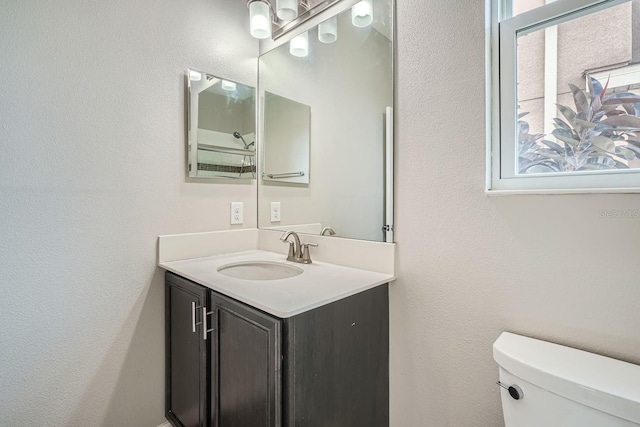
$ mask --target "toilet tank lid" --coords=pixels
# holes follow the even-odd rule
[[[513,375],[551,392],[585,405],[635,423],[640,423],[640,366],[579,350],[506,332],[503,332],[493,345],[493,357],[499,365]]]

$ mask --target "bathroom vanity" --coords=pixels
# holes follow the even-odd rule
[[[388,426],[389,373],[388,284],[380,282],[386,277],[382,274],[320,263],[303,266],[305,272],[294,278],[256,281],[222,277],[218,270],[239,260],[260,259],[271,262],[271,258],[283,256],[261,251],[250,251],[244,254],[165,263],[166,274],[166,417],[175,426],[314,426],[355,427]],[[353,286],[342,286],[348,280]]]
[[[256,180],[257,204],[253,221],[261,230],[233,230],[244,222],[231,210],[232,231],[159,237],[159,264],[166,272],[166,417],[174,426],[241,427],[268,426],[376,427],[389,425],[389,332],[388,283],[395,279],[393,184],[393,0],[367,0],[354,10],[356,1],[332,1],[310,16],[315,18],[283,29],[292,36],[321,33],[326,21],[341,32],[330,42],[313,37],[308,40],[307,55],[292,55],[286,37],[264,43],[265,50],[258,60],[258,90],[218,74],[187,70],[188,179],[221,177]],[[281,235],[293,231],[305,234],[306,251],[295,257],[285,255]],[[241,277],[253,268],[263,268],[265,275]],[[309,246],[313,246],[313,264],[302,265],[309,254]],[[229,277],[221,271],[245,263]],[[294,275],[264,280],[273,273]]]

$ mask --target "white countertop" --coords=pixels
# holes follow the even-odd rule
[[[391,275],[315,261],[311,264],[301,264],[286,261],[286,255],[260,250],[253,250],[243,252],[177,261],[161,262],[159,266],[218,292],[281,318],[287,318],[391,281],[396,278]],[[281,262],[303,269],[303,273],[290,278],[275,280],[248,280],[232,278],[218,273],[217,269],[223,265],[246,261],[262,261]]]

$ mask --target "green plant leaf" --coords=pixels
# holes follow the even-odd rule
[[[600,153],[593,152],[589,156],[589,161],[585,165],[585,169],[597,169],[602,170],[615,168],[617,161],[611,156],[607,154],[604,155]],[[590,164],[592,166],[586,166]]]
[[[570,126],[563,120],[559,118],[554,118],[553,120],[557,128],[558,127],[564,129],[570,132],[572,130]]]
[[[599,98],[603,90],[603,88],[600,82],[596,79],[592,77],[590,77],[588,81],[589,89],[590,94],[592,98],[598,97]]]
[[[565,117],[568,120],[569,124],[573,125],[575,128],[574,121],[576,118],[576,113],[571,109],[570,108],[560,104],[556,104],[558,109]]]
[[[609,98],[605,99],[602,103],[604,105],[613,105],[630,104],[640,102],[640,96],[635,97],[615,98]]]
[[[587,89],[590,95],[592,101],[592,103],[595,97],[594,92],[594,87],[593,80],[595,80],[591,77],[590,76],[587,80]]]
[[[607,89],[610,82],[610,75],[599,97],[600,97],[601,101],[602,100],[605,98]]]
[[[615,154],[615,149],[616,147],[614,141],[606,137],[598,135],[593,137],[588,140],[595,148],[608,153]]]
[[[547,158],[549,158],[558,161],[563,161],[564,159],[564,155],[558,153],[552,150],[542,148],[538,150],[535,152]]]
[[[573,133],[568,131],[564,129],[556,129],[552,131],[553,136],[554,136],[559,140],[567,143],[573,146],[575,146],[579,145],[581,141],[578,139],[574,138],[574,137]]]
[[[616,161],[616,169],[629,169],[631,168],[627,165]]]
[[[583,128],[588,128],[586,129],[595,128],[597,125],[597,123],[593,123],[588,121],[577,119],[575,119],[574,124],[577,125],[581,126]]]
[[[570,89],[573,94],[575,104],[577,112],[586,114],[589,109],[589,103],[585,94],[582,90],[573,84],[569,84]]]
[[[627,145],[625,148],[634,152],[636,156],[636,157],[640,159],[640,147],[633,145]]]
[[[602,107],[602,103],[599,97],[594,97],[593,96],[591,105],[592,113],[595,113],[599,111]]]
[[[604,124],[612,126],[626,127],[629,128],[640,129],[640,117],[631,116],[627,115],[615,115],[601,121],[600,124]]]
[[[636,153],[633,151],[625,147],[621,146],[617,146],[616,148],[615,146],[615,153],[623,158],[628,161],[633,160],[636,158]]]
[[[602,105],[602,108],[601,106],[600,111],[608,112],[612,111],[616,111],[618,107],[618,105]]]
[[[551,149],[556,151],[560,153],[564,153],[564,148],[563,148],[559,145],[551,141],[547,140],[544,140],[540,142],[545,145]]]
[[[614,93],[607,96],[603,99],[603,104],[607,104],[618,103],[618,104],[628,102],[635,103],[640,102],[640,95],[629,92],[620,92],[618,93]]]
[[[633,104],[623,104],[622,106],[629,115],[634,116],[636,115],[636,112]]]
[[[599,170],[601,169],[598,165],[594,164],[588,164],[590,163],[586,164],[579,170]]]

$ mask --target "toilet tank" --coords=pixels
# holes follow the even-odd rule
[[[640,366],[575,349],[505,332],[496,341],[493,346],[494,358],[499,365],[500,381],[504,387],[517,386],[523,392],[519,400],[514,399],[505,388],[501,388],[502,407],[506,427],[640,427]]]

